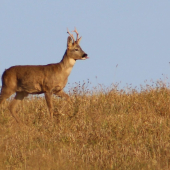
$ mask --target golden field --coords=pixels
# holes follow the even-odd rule
[[[88,90],[85,84],[81,85],[77,84],[77,86],[69,89],[70,101],[58,98],[54,96],[53,100],[55,113],[54,120],[50,120],[49,115],[44,97],[40,96],[30,96],[24,100],[19,106],[17,112],[23,123],[20,125],[15,122],[8,109],[8,106],[11,99],[9,99],[0,106],[0,169],[19,170],[105,170],[103,169],[112,170],[166,170],[170,169],[170,91],[169,87],[161,82],[156,82],[154,86],[146,85],[139,90],[128,87],[124,89],[118,90],[117,85],[113,85],[108,88],[99,87]]]

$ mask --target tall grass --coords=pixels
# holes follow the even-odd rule
[[[24,100],[18,108],[17,114],[24,124],[19,126],[9,112],[8,107],[10,100],[8,100],[0,107],[0,169],[51,170],[63,170],[67,169],[74,170],[82,170],[86,169],[91,170],[109,169],[132,170],[140,170],[144,169],[155,170],[165,170],[170,168],[170,88],[158,81],[155,86],[151,86],[147,85],[139,91],[133,88],[117,90],[117,85],[112,85],[109,89],[100,87],[88,91],[86,84],[78,85],[74,88],[70,88],[69,94],[71,100],[67,101],[54,97],[53,100],[56,114],[53,123],[50,119],[44,97],[30,97]]]

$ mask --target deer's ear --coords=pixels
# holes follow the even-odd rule
[[[72,38],[69,36],[68,35],[67,42],[67,47],[71,47],[72,45]]]

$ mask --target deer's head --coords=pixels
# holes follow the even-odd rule
[[[75,41],[73,34],[70,33],[68,29],[67,28],[67,33],[71,36],[68,36],[67,43],[67,53],[70,58],[77,60],[84,60],[88,58],[87,54],[82,50],[79,44],[82,37],[79,38],[79,34],[76,29],[75,27],[75,30],[72,32],[75,32],[77,36]]]

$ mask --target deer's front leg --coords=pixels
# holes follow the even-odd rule
[[[46,92],[45,95],[46,102],[49,110],[51,119],[53,119],[53,107],[52,98],[52,94],[50,92]]]
[[[62,90],[58,92],[54,92],[55,95],[59,97],[63,97],[66,98],[69,102],[70,98],[68,94],[67,94]]]

